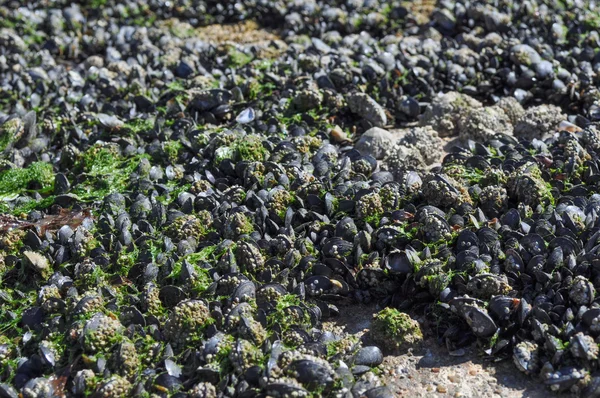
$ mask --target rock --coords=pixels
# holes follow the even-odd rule
[[[510,60],[516,64],[521,65],[528,66],[537,64],[542,61],[541,56],[531,46],[524,44],[519,44],[514,46],[510,50]]]
[[[519,119],[521,118],[525,111],[524,109],[517,99],[513,97],[504,97],[495,105],[501,108],[506,114],[510,118],[511,124],[516,125]]]
[[[104,58],[101,57],[97,55],[93,55],[91,56],[90,56],[86,59],[85,64],[86,68],[89,68],[93,66],[99,68],[103,67],[104,65]]]
[[[386,52],[384,52],[379,54],[374,58],[381,64],[382,64],[386,71],[390,71],[394,69],[396,66],[396,62],[395,58],[392,53]]]
[[[50,276],[52,272],[48,259],[42,255],[36,252],[30,251],[24,251],[23,253],[25,261],[30,265],[32,269],[36,270],[42,277],[46,278]]]
[[[383,159],[389,152],[394,143],[393,135],[386,130],[378,127],[373,127],[362,134],[360,138],[355,144],[355,148],[364,155],[370,155],[377,159]]]
[[[293,98],[290,105],[293,109],[298,111],[303,112],[316,108],[320,105],[323,100],[323,95],[318,89],[314,89],[310,89],[302,90]]]
[[[352,369],[352,374],[355,376],[359,376],[368,372],[371,370],[371,367],[366,365],[355,365]]]
[[[371,367],[375,367],[379,365],[383,362],[383,355],[381,351],[378,347],[374,346],[368,346],[360,349],[356,354],[354,360],[354,365],[365,365]]]
[[[527,109],[514,127],[514,135],[519,138],[530,140],[537,138],[541,138],[547,134],[554,133],[561,121],[566,120],[567,116],[562,111],[559,107],[552,105],[541,105]]]
[[[327,107],[330,111],[334,112],[338,111],[345,105],[344,101],[344,97],[340,94],[332,90],[328,89],[322,89],[323,97],[322,106]]]
[[[410,317],[410,316],[395,309],[390,308],[386,308],[375,315],[370,332],[371,338],[376,342],[384,347],[384,350],[391,352],[420,342],[424,339],[418,322]]]
[[[26,51],[28,47],[24,41],[19,35],[19,34],[12,29],[6,28],[2,28],[0,31],[0,46],[2,47],[9,48],[16,53],[20,53]]]
[[[459,49],[454,52],[453,61],[458,64],[465,67],[467,66],[471,66],[475,65],[479,57],[476,52],[467,47],[464,47]]]
[[[391,398],[395,397],[394,393],[386,386],[381,386],[370,389],[364,392],[364,396],[367,398]]]
[[[347,98],[347,102],[352,112],[369,121],[376,127],[381,127],[387,124],[387,117],[384,108],[368,95],[364,93],[352,93]]]
[[[439,161],[443,154],[443,142],[436,131],[428,125],[424,127],[416,127],[408,129],[404,135],[400,140],[400,145],[413,146],[418,149],[425,162],[428,166],[433,164]]]
[[[512,135],[513,127],[507,114],[499,107],[486,107],[474,109],[462,116],[459,121],[459,139],[466,141],[470,139],[475,141],[484,142],[490,139],[498,133]]]
[[[0,154],[4,155],[8,155],[11,153],[15,143],[16,142],[21,139],[25,132],[24,125],[21,119],[17,118],[12,118],[0,125]]]
[[[420,151],[415,146],[403,144],[399,142],[392,148],[390,155],[384,160],[385,162],[384,166],[397,178],[403,175],[405,170],[410,169],[414,169],[421,170],[426,168],[427,164]]]
[[[481,44],[482,47],[499,47],[502,43],[503,39],[502,38],[499,34],[495,32],[491,32],[484,37]]]
[[[472,108],[478,108],[483,107],[481,103],[470,96],[456,92],[448,92],[437,97],[428,105],[420,121],[421,126],[430,126],[437,131],[440,137],[453,136],[458,134],[458,118]]]

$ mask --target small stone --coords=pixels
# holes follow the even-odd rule
[[[460,376],[459,378],[456,374],[452,374],[448,376],[448,378],[451,382],[455,383],[458,383],[460,380]]]
[[[408,146],[413,146],[419,150],[425,162],[428,166],[440,161],[443,155],[443,145],[444,143],[435,130],[429,126],[425,126],[423,127],[414,127],[407,130],[403,137],[399,140],[398,144]]]
[[[347,102],[352,112],[367,120],[377,127],[381,127],[387,124],[387,117],[384,108],[368,95],[364,93],[352,93],[347,98]]]
[[[451,11],[447,9],[438,9],[433,14],[433,18],[437,25],[441,27],[444,30],[448,31],[452,31],[456,25],[456,21],[455,17]]]
[[[361,135],[360,139],[356,142],[355,147],[362,155],[370,155],[377,159],[383,159],[388,153],[393,143],[393,135],[386,130],[378,127],[373,127]]]
[[[102,125],[108,128],[113,128],[117,129],[122,127],[124,126],[124,122],[117,117],[117,116],[105,114],[100,112],[97,116],[100,123]]]
[[[446,387],[442,385],[438,385],[437,387],[437,391],[440,393],[447,393],[447,389]]]
[[[315,108],[319,106],[323,100],[323,94],[317,89],[312,88],[300,91],[292,100],[290,106],[295,110],[302,112],[310,110]]]
[[[453,136],[458,134],[458,119],[472,108],[478,108],[482,107],[482,103],[467,95],[456,92],[449,92],[435,97],[427,107],[419,122],[421,126],[430,125],[433,129],[437,131],[440,137]]]
[[[508,116],[500,107],[486,107],[473,109],[460,118],[458,123],[459,133],[459,139],[466,141],[470,139],[475,141],[484,142],[492,138],[498,133],[512,135],[513,127]]]
[[[512,97],[504,97],[495,105],[502,109],[510,119],[511,124],[515,125],[525,112],[524,108],[522,106],[516,98]]]
[[[405,170],[413,168],[416,169],[425,169],[427,165],[420,151],[415,147],[409,144],[408,146],[397,143],[393,149],[391,154],[385,160],[387,164],[387,169],[397,178],[403,175]]]
[[[50,264],[47,258],[40,254],[36,252],[30,251],[24,251],[23,254],[28,262],[32,267],[34,269],[38,272],[44,277],[48,276],[51,271]]]
[[[519,120],[514,129],[514,135],[519,138],[522,138],[529,141],[535,138],[539,139],[548,134],[553,134],[561,122],[567,118],[560,108],[554,105],[541,105],[527,109]]]
[[[355,357],[355,365],[365,365],[371,367],[375,367],[379,365],[383,362],[383,355],[381,351],[378,347],[374,346],[368,346],[360,349]]]
[[[523,44],[519,44],[514,46],[510,50],[510,60],[516,64],[521,65],[528,66],[537,64],[542,61],[541,57],[531,46]]]

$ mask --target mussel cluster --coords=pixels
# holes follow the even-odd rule
[[[369,1],[166,1],[61,0],[52,2],[5,2],[0,9],[0,397],[318,397],[394,397],[377,369],[387,355],[415,346],[426,335],[437,338],[452,353],[476,342],[485,355],[512,359],[517,369],[541,381],[554,391],[599,397],[600,287],[600,116],[600,9],[588,1]],[[374,345],[324,330],[321,323],[358,303],[379,306],[369,335]],[[406,313],[419,316],[424,329]]]

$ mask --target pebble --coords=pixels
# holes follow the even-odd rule
[[[371,97],[367,94],[363,93],[354,93],[347,96],[346,99],[351,111],[361,117],[367,120],[377,127],[384,127],[387,123],[387,117],[384,108],[380,105]]]
[[[358,141],[356,142],[355,147],[362,155],[370,155],[377,159],[383,159],[389,152],[394,140],[392,134],[386,130],[378,127],[372,127],[361,135]]]
[[[363,365],[371,367],[375,367],[379,365],[383,362],[383,355],[381,351],[378,347],[374,346],[368,346],[360,349],[355,357],[355,365]]]

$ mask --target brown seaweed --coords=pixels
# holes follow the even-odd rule
[[[0,233],[5,233],[17,229],[23,230],[30,229],[36,230],[39,234],[43,234],[47,231],[54,231],[65,225],[69,225],[73,229],[79,226],[85,218],[92,217],[91,211],[88,209],[79,210],[61,209],[59,214],[55,214],[47,215],[43,218],[35,221],[23,220],[8,214],[0,214]]]

